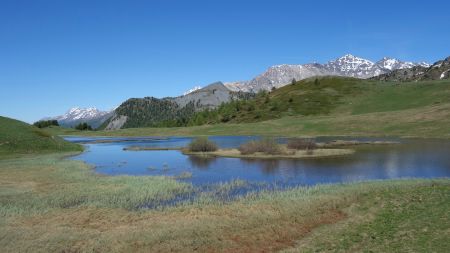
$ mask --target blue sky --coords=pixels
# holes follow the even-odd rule
[[[429,3],[422,1],[303,1],[183,1],[167,0],[155,1],[35,0],[31,1],[13,0],[0,0],[0,115],[31,122],[50,115],[58,115],[75,106],[86,107],[93,106],[106,110],[118,105],[128,98],[150,96],[161,97],[178,95],[196,85],[202,86],[215,81],[233,81],[250,79],[272,65],[286,63],[324,62],[348,53],[375,61],[384,56],[396,57],[403,60],[432,62],[450,55],[450,3],[446,1],[435,1]]]

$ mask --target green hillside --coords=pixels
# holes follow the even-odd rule
[[[56,152],[61,151],[81,151],[81,146],[64,141],[61,137],[55,136],[44,130],[20,121],[0,116],[0,157],[5,156],[11,156],[23,154]]]
[[[287,116],[316,116],[350,114],[360,114],[378,112],[397,111],[450,102],[450,81],[431,81],[404,83],[391,83],[350,78],[334,77],[322,77],[303,80],[283,87],[268,93],[260,93],[255,99],[235,101],[222,105],[216,110],[197,113],[191,121],[192,125],[223,123],[240,123],[257,122],[281,118]]]

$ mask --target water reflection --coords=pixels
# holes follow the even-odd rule
[[[280,160],[272,159],[241,159],[241,162],[249,166],[253,166],[258,167],[260,168],[262,173],[269,175],[279,173],[280,167]]]
[[[96,172],[113,175],[161,175],[174,176],[184,172],[191,172],[193,177],[188,180],[197,185],[230,181],[236,179],[241,179],[253,182],[280,183],[287,185],[308,185],[320,183],[330,183],[377,179],[386,179],[408,177],[450,177],[450,140],[402,140],[402,144],[381,146],[364,147],[358,148],[354,155],[330,158],[300,160],[292,159],[241,159],[217,157],[209,157],[187,156],[176,150],[154,151],[124,151],[123,148],[138,144],[143,146],[160,147],[180,147],[188,144],[192,138],[178,137],[164,139],[135,139],[129,141],[122,137],[118,142],[111,142],[111,138],[105,143],[87,144],[88,151],[74,158],[96,165]],[[242,137],[222,137],[212,137],[222,148],[236,147],[245,142],[258,138],[250,136]],[[83,137],[72,137],[71,141],[84,142]],[[373,140],[373,138],[362,138],[359,140]],[[90,137],[90,141],[95,141],[95,138]]]
[[[215,162],[216,158],[214,157],[208,157],[196,156],[192,155],[194,156],[188,156],[188,159],[192,167],[204,170],[208,169],[211,165],[211,164]]]

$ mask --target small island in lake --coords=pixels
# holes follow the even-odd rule
[[[354,154],[355,150],[347,147],[365,145],[377,145],[398,144],[398,142],[388,141],[368,141],[346,140],[335,140],[327,142],[316,142],[310,139],[296,138],[292,138],[288,140],[287,144],[278,144],[275,139],[268,138],[260,140],[247,142],[236,148],[231,148],[221,149],[213,142],[204,137],[194,139],[187,147],[162,147],[132,146],[123,148],[124,151],[147,151],[170,150],[179,150],[185,155],[222,157],[239,158],[264,159],[300,159],[309,158],[332,157]]]
[[[317,144],[314,140],[299,138],[292,138],[288,140],[287,144],[279,144],[274,138],[267,138],[259,140],[255,140],[242,144],[238,148],[224,149],[219,149],[215,143],[204,137],[195,139],[189,144],[187,148],[182,149],[183,154],[201,156],[216,156],[238,158],[271,159],[283,159],[287,158],[292,159],[315,158],[322,157],[329,157],[354,154],[354,149],[342,148],[333,148],[331,147],[323,148]]]
[[[352,149],[346,149],[328,148],[309,150],[294,150],[286,149],[286,152],[276,153],[278,154],[272,154],[261,152],[257,152],[250,154],[243,154],[238,149],[234,148],[232,149],[219,149],[215,151],[203,152],[192,152],[188,150],[182,150],[184,155],[209,156],[215,156],[237,158],[244,158],[267,159],[283,159],[287,158],[294,159],[313,158],[326,157],[340,156],[345,155],[350,155],[356,152]]]

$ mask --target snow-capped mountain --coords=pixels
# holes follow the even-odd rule
[[[404,81],[412,81],[431,80],[450,79],[450,56],[445,59],[436,62],[432,65],[426,64],[420,64],[410,68],[399,69],[392,71],[388,73],[373,77],[372,79],[376,80],[387,81],[393,81],[397,82]]]
[[[194,86],[193,88],[183,93],[183,97],[184,96],[198,90],[202,89],[202,87],[200,86]]]
[[[368,60],[354,56],[350,54],[348,54],[337,59],[330,61],[323,66],[326,71],[337,75],[364,78],[370,77],[374,75],[378,75],[381,70],[378,69],[374,63]]]
[[[392,58],[385,57],[380,60],[381,61],[376,62],[376,65],[381,69],[386,69],[391,71],[396,69],[400,69],[409,68],[416,66],[417,65],[411,62],[402,62],[396,59]]]
[[[404,62],[397,59],[385,57],[375,63],[369,60],[358,57],[348,54],[324,64],[314,63],[310,64],[294,65],[285,64],[281,65],[277,65],[270,67],[266,71],[249,81],[239,82],[231,82],[225,83],[226,87],[234,91],[248,91],[269,90],[273,87],[280,87],[290,83],[293,79],[300,80],[315,76],[334,75],[361,78],[365,79],[387,73],[394,70],[401,69],[411,68],[415,66],[430,66],[425,62],[420,63]]]
[[[44,118],[43,120],[57,120],[61,126],[72,127],[80,123],[84,123],[85,122],[95,128],[99,126],[110,117],[112,116],[113,110],[109,111],[101,111],[95,107],[85,108],[74,107],[70,109],[64,114],[59,116],[51,117]]]

